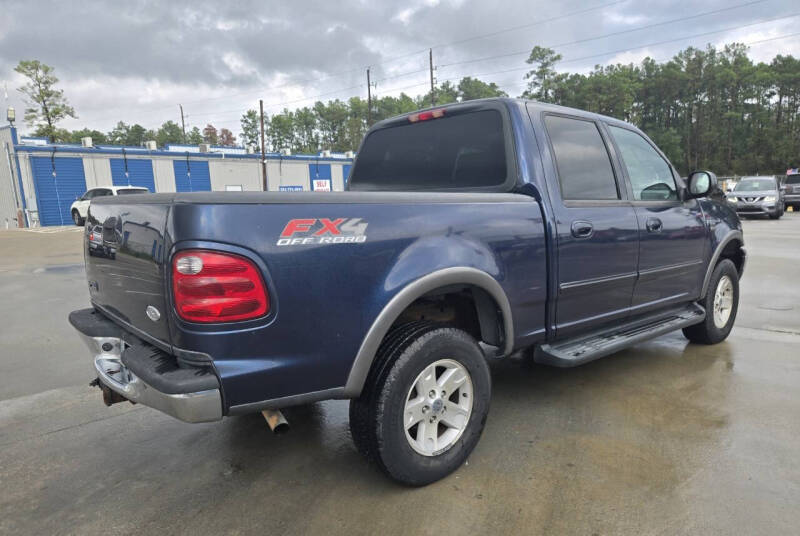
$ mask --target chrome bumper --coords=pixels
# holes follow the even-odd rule
[[[126,399],[161,411],[183,421],[192,423],[216,421],[222,419],[222,401],[219,389],[213,389],[192,393],[170,394],[161,392],[144,382],[122,363],[121,358],[124,343],[121,338],[109,337],[92,337],[79,332],[82,339],[88,347],[94,358],[94,367],[100,382]]]

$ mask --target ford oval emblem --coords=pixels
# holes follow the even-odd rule
[[[146,313],[149,319],[155,322],[157,322],[160,318],[160,313],[157,308],[154,307],[150,305],[148,305],[146,309]]]

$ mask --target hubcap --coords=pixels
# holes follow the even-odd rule
[[[720,280],[717,285],[714,296],[713,309],[713,318],[715,326],[720,329],[725,327],[730,317],[733,307],[733,296],[734,292],[732,280],[729,276],[724,275]]]
[[[418,453],[427,456],[433,456],[443,453],[456,443],[468,424],[473,404],[473,387],[470,375],[464,366],[455,360],[443,359],[428,365],[415,379],[407,395],[403,414],[405,434],[410,446]]]

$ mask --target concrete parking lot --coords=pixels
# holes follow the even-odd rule
[[[327,402],[285,411],[293,429],[288,435],[273,436],[259,414],[202,425],[183,424],[146,407],[119,404],[106,409],[97,389],[88,388],[92,369],[87,352],[65,320],[69,311],[87,304],[78,229],[0,231],[0,527],[0,534],[376,534],[380,533],[433,534],[791,534],[800,524],[800,216],[789,212],[781,221],[757,220],[744,222],[749,258],[736,326],[728,341],[713,347],[689,345],[679,332],[575,369],[553,369],[510,360],[493,365],[493,404],[483,438],[466,465],[447,479],[422,489],[403,488],[389,481],[360,457],[351,443],[347,423],[347,401]]]

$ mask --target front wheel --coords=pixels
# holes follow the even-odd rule
[[[415,322],[395,329],[389,333],[378,351],[375,368],[369,376],[362,395],[350,404],[350,429],[357,447],[383,471],[392,478],[407,485],[422,486],[443,478],[463,464],[479,440],[488,414],[491,389],[489,370],[482,351],[474,339],[464,331],[427,322]]]
[[[76,226],[83,226],[84,224],[84,219],[82,218],[77,210],[73,210],[72,213],[72,217],[73,221]]]
[[[716,266],[711,277],[706,295],[700,302],[706,310],[706,316],[703,322],[683,329],[684,335],[692,342],[704,344],[716,344],[727,338],[733,326],[738,309],[739,293],[739,283],[738,272],[733,262],[728,259],[723,259]]]

